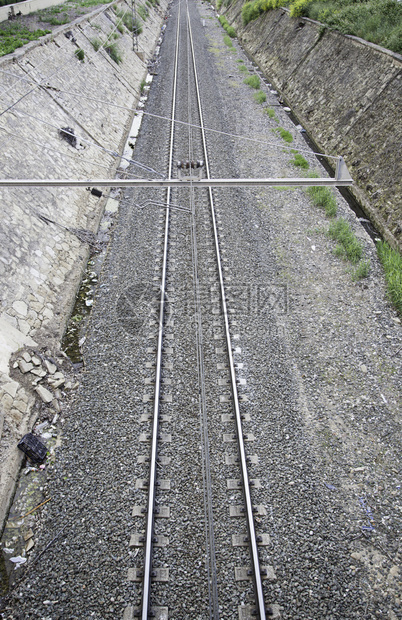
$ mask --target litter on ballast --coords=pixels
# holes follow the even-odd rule
[[[28,467],[24,470],[24,474],[27,475],[32,472],[34,472],[38,471],[37,468],[33,467]]]
[[[38,463],[42,463],[46,457],[47,449],[45,445],[36,436],[31,433],[26,433],[16,446],[23,452],[34,462]]]
[[[27,559],[21,556],[17,556],[10,558],[11,559],[9,560],[15,564],[15,570],[17,570],[18,569],[20,565],[24,564],[27,560]]]

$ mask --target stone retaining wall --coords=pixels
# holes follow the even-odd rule
[[[122,36],[116,29],[116,17],[112,9],[103,7],[0,60],[1,79],[0,112],[21,98],[19,103],[0,117],[0,135],[1,145],[0,176],[7,178],[113,178],[120,160],[105,150],[122,153],[140,94],[140,84],[147,74],[147,62],[153,54],[161,29],[167,4],[167,0],[162,0],[159,8],[151,9],[138,40],[140,55],[133,52],[132,35],[126,30]],[[18,440],[31,428],[35,416],[33,405],[39,396],[14,374],[11,379],[10,360],[13,353],[24,347],[35,348],[43,352],[57,351],[89,254],[89,245],[81,240],[80,231],[96,234],[107,197],[96,197],[85,189],[16,189],[0,189],[1,220],[0,225],[0,268],[1,290],[0,331],[0,524],[4,519],[21,461],[21,453],[16,447]],[[97,54],[90,40],[104,39],[108,36],[118,47],[123,60],[119,65],[101,48]],[[74,146],[63,138],[59,128],[71,127],[78,139]],[[80,47],[85,53],[84,62],[80,62],[74,53]],[[131,11],[131,6],[123,2],[119,8]],[[112,107],[106,103],[111,102],[124,108]]]
[[[401,189],[402,163],[400,152],[402,141],[402,56],[356,38],[331,31],[321,24],[305,18],[290,18],[288,10],[282,9],[267,12],[244,27],[241,18],[242,0],[237,0],[225,14],[228,20],[236,29],[239,39],[247,52],[256,62],[270,81],[281,94],[313,139],[324,152],[333,155],[343,155],[355,182],[353,192],[378,229],[390,243],[402,249],[402,193]]]

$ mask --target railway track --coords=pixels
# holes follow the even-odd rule
[[[304,288],[291,277],[316,281],[318,262],[305,274],[304,261],[312,243],[304,233],[305,220],[312,230],[318,218],[303,192],[209,187],[205,177],[206,186],[137,187],[112,195],[120,199],[119,212],[104,261],[83,349],[86,364],[77,398],[63,414],[63,443],[48,471],[45,493],[50,499],[37,522],[31,522],[37,541],[34,560],[11,593],[7,618],[94,618],[98,620],[141,617],[185,619],[273,617],[340,620],[365,617],[369,604],[361,573],[350,566],[351,536],[356,534],[356,520],[348,521],[333,475],[334,461],[325,461],[326,452],[316,447],[309,416],[311,401],[322,407],[318,390],[305,405],[294,354],[285,331],[295,318],[287,318],[288,289],[291,304]],[[214,178],[283,177],[293,169],[278,137],[275,150],[260,142],[262,137],[270,142],[280,123],[292,130],[285,112],[277,105],[278,122],[257,107],[236,63],[248,63],[240,49],[228,52],[215,19],[208,22],[211,6],[193,1],[172,3],[151,92],[133,157],[150,170],[177,179],[176,161],[204,161],[203,174]],[[318,313],[306,313],[312,325],[296,324],[297,344],[304,355],[304,335],[315,329]],[[288,270],[288,256],[299,256],[292,245],[300,243],[300,265]],[[294,141],[313,165],[314,156],[306,154],[300,134],[293,130]],[[320,366],[306,343],[306,366]],[[287,221],[300,213],[300,231]],[[267,105],[277,103],[266,84]],[[320,244],[320,261],[334,258],[323,250]],[[200,131],[203,122],[220,133]],[[312,376],[314,390],[324,384]],[[133,168],[126,170],[129,175],[144,174]],[[199,78],[198,98],[194,66]]]
[[[259,486],[260,480],[253,480],[250,470],[258,458],[247,453],[245,442],[253,436],[243,431],[242,418],[249,419],[239,394],[238,385],[244,383],[241,376],[241,363],[236,365],[225,285],[225,280],[229,278],[221,252],[214,194],[210,187],[202,197],[199,191],[191,188],[187,191],[177,191],[174,197],[169,187],[165,196],[161,255],[160,298],[155,322],[157,329],[156,360],[153,377],[146,377],[154,386],[152,414],[148,416],[150,445],[147,488],[146,516],[143,506],[136,506],[133,514],[146,524],[132,535],[132,546],[141,547],[143,568],[135,568],[135,580],[141,583],[141,609],[136,611],[144,620],[152,614],[170,614],[169,595],[161,585],[172,573],[161,565],[162,555],[156,547],[175,544],[161,531],[159,515],[171,518],[177,509],[170,499],[166,501],[166,492],[174,482],[164,471],[174,471],[173,456],[165,456],[164,442],[170,443],[169,450],[180,455],[192,429],[183,428],[183,435],[162,432],[175,416],[175,408],[165,396],[166,386],[177,380],[172,370],[167,378],[165,370],[170,368],[169,330],[174,327],[174,339],[177,347],[183,337],[193,339],[194,371],[192,379],[194,408],[198,408],[199,428],[198,474],[202,482],[202,513],[194,514],[196,527],[204,531],[201,586],[191,575],[186,587],[200,593],[204,610],[195,606],[195,617],[257,617],[261,619],[279,615],[276,607],[265,603],[263,577],[272,577],[272,567],[261,567],[259,545],[269,545],[269,532],[257,532],[255,516],[266,514],[265,507],[253,504],[253,486]],[[202,160],[206,178],[211,176],[201,91],[197,70],[197,59],[192,33],[192,22],[188,3],[179,3],[175,8],[177,12],[172,92],[171,117],[181,124],[172,122],[169,138],[167,178],[174,177],[176,161],[194,162]],[[192,291],[182,291],[187,298],[189,317],[178,315],[169,300],[169,290],[174,292],[178,277],[175,266],[179,260],[176,238],[181,235],[179,255],[188,256],[181,281],[191,280]],[[215,476],[223,458],[229,468],[225,490]],[[185,537],[188,526],[176,519],[174,524],[178,537]],[[210,383],[226,388],[226,394],[210,396]],[[219,425],[222,444],[210,438]],[[181,172],[197,175],[200,168],[190,168]],[[227,513],[224,524],[218,515],[223,509]],[[165,597],[168,604],[158,606],[155,602]],[[187,494],[187,503],[191,503],[191,484]],[[211,294],[206,301],[205,292],[208,288]],[[228,600],[228,580],[232,583]],[[206,340],[212,336],[213,348]],[[170,590],[179,584],[172,583]]]

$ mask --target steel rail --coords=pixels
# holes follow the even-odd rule
[[[169,186],[167,193],[167,205],[165,219],[163,263],[162,268],[161,287],[156,365],[155,376],[155,384],[151,448],[151,454],[149,480],[148,502],[147,521],[145,539],[143,585],[142,595],[141,616],[142,620],[148,620],[149,615],[152,562],[153,538],[154,529],[155,507],[156,468],[158,445],[159,416],[162,358],[164,327],[166,280],[168,252],[170,207],[171,191]],[[177,26],[176,48],[173,85],[172,112],[168,172],[168,178],[171,178],[173,165],[174,116],[176,105],[178,59],[178,46],[180,26],[180,4],[179,2]]]
[[[251,498],[246,456],[245,451],[241,418],[234,363],[228,317],[228,313],[219,244],[212,187],[208,188],[210,204],[210,209],[213,225],[216,258],[217,262],[220,286],[222,311],[225,325],[225,332],[229,361],[232,393],[235,413],[236,425],[244,498],[246,510],[249,543],[250,549],[257,610],[260,620],[265,620],[266,616],[257,542],[257,538],[254,523],[253,508]],[[200,95],[190,19],[188,13],[188,19],[196,88],[199,111],[207,180],[209,180],[210,172]]]
[[[350,177],[345,179],[327,178],[252,178],[248,179],[244,178],[212,179],[208,177],[200,179],[182,180],[176,178],[162,179],[89,179],[85,180],[57,179],[0,179],[0,188],[7,187],[114,187],[127,188],[131,187],[142,188],[155,188],[159,187],[170,188],[178,188],[191,187],[197,189],[202,189],[216,187],[248,187],[271,186],[307,187],[312,186],[331,186],[336,187],[353,185],[353,181]]]
[[[194,312],[197,355],[197,370],[199,394],[198,398],[199,404],[200,430],[202,439],[201,443],[204,505],[206,564],[208,579],[209,614],[210,620],[220,620],[217,576],[216,555],[213,502],[209,433],[208,428],[208,419],[206,389],[206,378],[204,362],[204,352],[202,318],[201,298],[199,272],[197,233],[195,191],[190,186],[191,224],[192,258],[193,276]],[[186,0],[187,14],[187,40],[188,102],[188,121],[192,120],[191,105],[193,101],[191,94],[191,82],[194,77],[192,73],[188,1]],[[196,129],[190,121],[188,125],[189,145],[189,159],[194,160],[195,156],[193,144],[193,133],[197,129],[198,134],[199,125]]]

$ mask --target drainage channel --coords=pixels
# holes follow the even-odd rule
[[[376,241],[382,238],[380,233],[376,229],[367,215],[361,206],[347,187],[338,187],[337,189],[348,204],[351,209],[356,215],[359,221],[365,230],[374,241]],[[318,155],[321,151],[307,131],[303,128],[302,136],[309,147],[313,149],[319,162],[323,166],[330,177],[334,178],[335,174],[334,170],[329,164],[327,158],[323,155]],[[300,122],[294,113],[290,110],[289,115],[290,119],[296,126],[300,126]]]
[[[112,189],[107,201],[97,236],[97,246],[101,249],[91,255],[88,261],[68,324],[61,343],[62,349],[68,356],[76,369],[82,367],[84,363],[82,352],[82,347],[85,341],[85,335],[95,295],[98,279],[105,257],[114,220],[118,212],[121,189]],[[133,152],[141,126],[143,117],[142,111],[145,107],[153,77],[152,73],[147,73],[142,89],[143,94],[140,98],[137,108],[139,110],[134,116],[117,173],[119,177],[125,173],[133,157]],[[154,58],[158,58],[159,48],[155,51]]]
[[[324,154],[320,155],[321,150],[307,131],[302,126],[298,118],[291,108],[289,104],[281,94],[276,90],[272,90],[273,86],[261,69],[250,56],[242,47],[240,43],[238,42],[241,49],[251,64],[255,72],[270,91],[271,96],[275,94],[278,98],[278,103],[273,105],[281,107],[286,111],[290,119],[299,130],[306,143],[314,152],[318,161],[324,168],[331,178],[335,178],[335,172],[328,162]],[[371,221],[361,205],[356,199],[347,187],[338,187],[339,192],[346,201],[351,209],[356,215],[360,223],[368,234],[375,242],[383,238]]]

